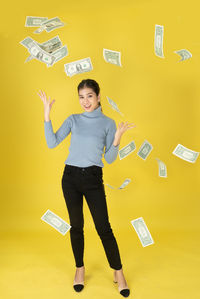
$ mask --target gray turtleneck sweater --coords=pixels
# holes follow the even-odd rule
[[[65,164],[72,165],[80,167],[87,167],[93,165],[104,167],[102,160],[103,153],[106,161],[110,164],[116,160],[118,152],[119,145],[115,146],[113,145],[115,133],[117,128],[114,120],[107,116],[103,114],[100,106],[94,110],[90,112],[85,111],[85,112],[78,114],[72,114],[66,118],[60,128],[54,134],[51,120],[49,121],[44,121],[45,136],[48,148],[54,148],[65,138],[71,133],[71,142],[69,148],[69,154],[66,160],[65,159]],[[104,145],[105,147],[105,154],[104,151]]]

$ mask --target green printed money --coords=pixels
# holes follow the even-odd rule
[[[26,18],[25,27],[37,27],[41,26],[41,25],[43,22],[48,20],[48,18],[46,17],[39,17],[27,16]]]
[[[86,58],[69,63],[65,64],[64,65],[64,69],[67,76],[71,77],[77,74],[78,74],[91,71],[93,68],[92,63],[90,57],[88,57]]]
[[[121,149],[119,150],[118,155],[119,153],[119,158],[120,160],[126,157],[133,152],[136,148],[134,141],[131,141],[131,142]]]
[[[156,158],[157,162],[158,162],[159,170],[159,177],[163,177],[166,178],[167,176],[167,170],[166,166],[160,159]]]
[[[163,42],[164,30],[164,26],[160,25],[155,24],[157,25],[155,25],[155,29],[154,46],[154,50],[156,55],[162,58],[164,58],[163,49]]]
[[[187,148],[184,146],[180,144],[178,144],[175,149],[174,148],[173,154],[182,159],[186,161],[191,163],[195,163],[198,157],[199,154],[200,153]]]
[[[146,160],[146,159],[150,153],[152,151],[153,147],[147,140],[145,140],[139,149],[138,153],[136,154],[144,160]]]
[[[70,225],[58,216],[48,209],[45,213],[41,218],[42,220],[50,225],[63,235],[64,235],[70,230],[71,226],[72,225]]]
[[[153,238],[152,237],[142,217],[140,217],[136,219],[131,221],[131,223],[135,230],[140,240],[143,247],[150,246],[148,245],[154,244]]]
[[[111,50],[107,49],[103,49],[103,56],[106,62],[120,66],[122,66],[121,63],[121,52]]]
[[[189,51],[185,49],[180,49],[182,50],[175,51],[173,51],[177,54],[181,56],[181,59],[177,62],[180,62],[188,59],[192,57],[192,55]]]

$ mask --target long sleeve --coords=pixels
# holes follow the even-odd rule
[[[57,146],[62,140],[68,136],[71,130],[72,124],[71,114],[70,116],[66,118],[61,126],[57,131],[55,134],[53,131],[53,129],[51,120],[47,122],[48,121],[44,121],[44,128],[46,141],[49,148],[53,148]]]
[[[115,133],[117,128],[114,120],[112,120],[112,121],[109,128],[108,132],[106,136],[106,146],[104,156],[105,160],[110,164],[116,160],[118,154],[119,146],[120,145],[115,146],[113,145]]]

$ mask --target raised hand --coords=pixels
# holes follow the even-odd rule
[[[126,130],[131,129],[137,125],[131,125],[134,123],[130,123],[130,125],[126,120],[125,124],[124,122],[119,123],[117,130],[115,134],[115,136],[120,137],[123,135]]]
[[[44,106],[44,110],[45,118],[49,118],[50,112],[51,109],[53,104],[55,101],[55,99],[54,99],[50,102],[51,99],[50,96],[48,101],[47,96],[44,91],[40,90],[39,93],[37,93],[43,102]]]

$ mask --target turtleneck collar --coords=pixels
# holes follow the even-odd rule
[[[102,115],[101,104],[99,107],[90,112],[88,111],[86,111],[82,113],[84,116],[91,117],[97,117]]]

